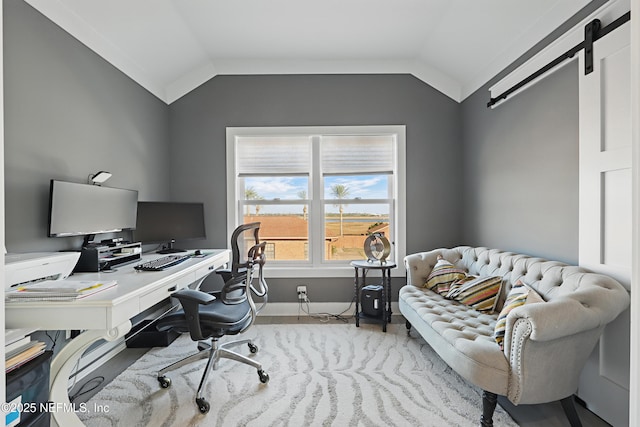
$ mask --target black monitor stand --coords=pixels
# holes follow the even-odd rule
[[[161,254],[168,254],[175,253],[186,252],[186,250],[177,248],[174,247],[175,241],[174,239],[171,239],[163,249],[156,251],[156,253]]]

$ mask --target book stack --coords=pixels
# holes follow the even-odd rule
[[[62,280],[49,280],[20,286],[5,293],[5,299],[7,302],[16,301],[69,301],[87,297],[95,294],[104,290],[112,288],[118,284],[115,280],[103,281],[84,281]]]
[[[30,334],[37,329],[5,329],[5,373],[9,373],[42,354],[46,349],[45,343],[39,341],[31,340]]]

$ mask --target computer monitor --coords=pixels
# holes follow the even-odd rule
[[[173,246],[176,240],[206,239],[203,203],[142,201],[138,203],[136,228],[133,234],[134,240],[144,243],[165,243],[165,247],[157,252],[164,253],[183,252],[184,250]]]
[[[95,234],[115,232],[134,229],[136,225],[138,191],[116,188],[54,180],[50,180],[50,189],[48,227],[48,237],[85,236],[85,247]]]

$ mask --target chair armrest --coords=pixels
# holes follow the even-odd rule
[[[183,289],[172,294],[171,296],[177,298],[182,306],[185,313],[185,317],[192,340],[199,341],[208,338],[203,336],[200,325],[199,310],[200,305],[208,305],[212,303],[216,300],[216,297],[210,294],[198,290],[188,289]]]
[[[231,269],[219,269],[215,270],[215,273],[221,276],[224,283],[225,282],[226,283],[236,277],[243,277],[245,276],[247,272],[247,268],[241,267],[242,268],[238,268],[235,272]]]
[[[177,298],[184,306],[184,302],[194,302],[200,305],[207,305],[215,301],[216,297],[208,293],[202,291],[190,289],[183,289],[178,291],[171,294],[171,297]]]

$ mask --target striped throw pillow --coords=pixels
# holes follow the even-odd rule
[[[494,311],[497,304],[502,286],[502,277],[498,276],[484,277],[466,276],[466,277],[453,283],[445,298],[453,299],[473,308],[478,311],[490,313]]]
[[[429,275],[425,284],[427,288],[441,295],[446,295],[449,291],[452,283],[465,277],[466,273],[465,271],[456,267],[451,263],[440,256],[439,256],[438,261]]]
[[[495,326],[494,337],[501,349],[504,349],[504,338],[506,330],[506,322],[508,314],[515,308],[529,303],[544,302],[544,299],[534,290],[525,285],[521,280],[518,280],[508,294]]]

